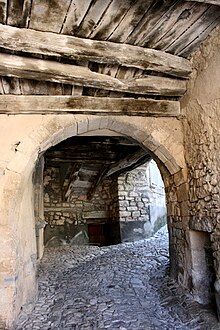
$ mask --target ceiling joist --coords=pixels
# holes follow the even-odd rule
[[[178,79],[154,76],[148,76],[138,79],[133,79],[129,81],[121,80],[107,75],[94,72],[85,67],[58,63],[56,61],[52,61],[29,58],[1,53],[0,56],[0,75],[3,76],[54,82],[75,85],[84,86],[101,89],[115,91],[146,95],[150,94],[154,95],[171,96],[180,96],[184,94],[186,90],[186,81]]]
[[[163,100],[124,98],[89,97],[87,96],[41,96],[33,95],[35,96],[13,95],[0,95],[0,114],[49,114],[53,113],[60,114],[70,113],[77,114],[83,114],[126,115],[168,117],[178,117],[180,114],[180,105],[179,101],[171,101]]]
[[[2,49],[30,54],[44,55],[81,61],[91,61],[99,63],[122,65],[128,67],[132,67],[144,70],[150,70],[183,78],[188,78],[191,71],[191,65],[189,61],[183,58],[160,51],[127,44],[123,44],[104,41],[91,40],[47,32],[42,32],[29,29],[23,29],[0,24],[0,44]]]
[[[220,6],[220,0],[185,0],[188,1],[198,2],[202,3],[211,4],[215,5]]]
[[[106,173],[106,177],[108,177],[114,174],[115,176],[116,172],[118,175],[122,172],[124,171],[133,169],[143,164],[151,159],[151,157],[144,149],[140,149],[132,154],[130,154],[121,160],[114,164],[110,166],[108,172]]]

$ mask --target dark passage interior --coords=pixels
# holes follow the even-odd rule
[[[158,183],[159,169],[155,173],[156,163],[152,163],[151,157],[137,142],[121,136],[76,136],[68,139],[49,149],[44,156],[44,218],[47,223],[44,234],[44,244],[51,246],[62,244],[97,245],[101,246],[115,244],[125,241],[132,241],[148,237],[166,223],[166,213],[164,188]]]

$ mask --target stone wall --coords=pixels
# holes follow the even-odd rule
[[[152,161],[131,171],[119,176],[118,181],[119,209],[121,236],[121,241],[132,241],[149,237],[155,233],[161,227],[166,224],[166,217],[165,194],[163,182],[158,168],[155,162]]]
[[[189,226],[192,231],[205,232],[210,234],[212,245],[212,249],[215,265],[216,276],[217,280],[216,284],[219,291],[220,273],[220,204],[220,154],[219,150],[220,142],[220,46],[220,29],[216,28],[211,35],[200,47],[198,51],[196,51],[191,60],[193,67],[192,79],[188,82],[188,91],[182,101],[184,131],[186,160],[188,169],[189,196],[188,200],[189,214]],[[193,284],[195,294],[200,295],[202,283],[204,280],[196,270],[196,265],[193,264]],[[191,241],[196,235],[191,235]],[[207,291],[207,288],[202,289]]]
[[[89,243],[88,230],[88,225],[92,224],[103,225],[109,222],[110,215],[109,211],[109,207],[112,200],[110,190],[111,180],[107,179],[103,180],[102,184],[98,186],[92,200],[87,199],[86,190],[78,188],[72,191],[69,201],[64,201],[63,199],[60,181],[60,167],[50,167],[45,170],[44,177],[44,194],[45,220],[48,224],[45,229],[45,244],[50,240],[50,244],[55,244],[54,238],[57,237],[68,242],[79,244],[84,244]],[[77,238],[73,239],[77,234]],[[103,240],[102,243],[106,244]],[[102,242],[96,242],[97,244]]]
[[[105,225],[104,229],[105,233],[102,242],[95,242],[102,244],[114,244],[126,241],[132,241],[149,237],[155,233],[160,227],[166,224],[166,217],[165,194],[162,178],[155,162],[151,162],[141,166],[116,178],[110,179],[105,179],[97,189],[92,199],[88,200],[85,190],[82,188],[73,189],[69,201],[63,201],[62,191],[60,181],[61,176],[60,167],[50,167],[45,170],[44,175],[44,217],[47,224],[45,230],[45,244],[53,245],[65,243],[62,241],[71,242],[77,244],[85,244],[92,243],[89,239],[89,230],[88,225]]]

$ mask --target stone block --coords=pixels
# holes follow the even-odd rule
[[[181,170],[180,166],[176,163],[174,159],[171,159],[165,162],[164,163],[165,167],[167,168],[171,175],[172,175],[180,171]]]
[[[128,206],[127,209],[127,211],[136,211],[139,209],[135,206]]]
[[[81,117],[82,116],[78,117],[80,118],[76,117],[77,125],[77,134],[79,135],[84,133],[88,131],[88,120],[87,116]]]
[[[121,213],[120,211],[120,217],[127,217],[131,216],[131,212],[126,211],[122,211]]]
[[[132,217],[139,217],[140,215],[140,211],[132,211]]]
[[[184,184],[181,184],[177,190],[177,197],[179,202],[187,201],[188,199],[188,190],[189,188],[187,183],[182,183]]]
[[[100,128],[100,124],[101,118],[99,117],[95,117],[95,116],[92,118],[89,117],[88,124],[88,131],[92,131],[99,130]]]
[[[143,142],[143,145],[149,150],[153,152],[155,152],[156,149],[160,146],[159,142],[156,141],[152,136],[148,136]]]

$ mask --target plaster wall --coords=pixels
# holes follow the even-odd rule
[[[88,132],[95,132],[103,130],[113,131],[132,138],[138,141],[151,152],[158,164],[162,173],[166,188],[168,204],[174,206],[168,210],[171,222],[169,226],[173,226],[172,221],[181,221],[181,212],[177,214],[178,192],[185,192],[185,166],[182,127],[181,123],[178,119],[170,118],[109,117],[105,116],[65,115],[56,116],[52,115],[31,115],[10,116],[0,115],[0,139],[5,142],[0,145],[0,225],[0,235],[2,246],[0,253],[0,322],[7,328],[11,327],[19,311],[33,301],[36,293],[35,286],[35,262],[36,250],[34,234],[35,228],[32,175],[39,155],[47,150],[50,146],[54,145],[71,136],[78,135]],[[173,252],[172,267],[182,274],[178,280],[184,280],[186,272],[183,264],[180,268],[180,260],[187,260],[185,248],[177,247],[177,237],[174,241],[171,229],[171,244]],[[182,241],[186,239],[181,236]]]

